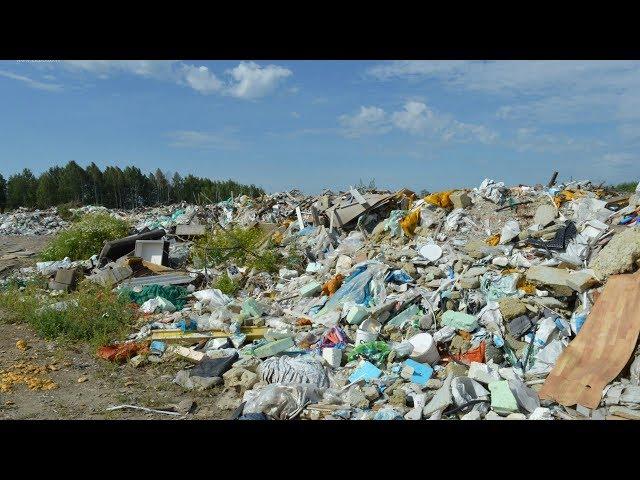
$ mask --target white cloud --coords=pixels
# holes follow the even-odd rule
[[[283,79],[293,74],[289,69],[275,65],[269,65],[262,67],[254,62],[241,62],[237,67],[227,72],[234,78],[237,83],[228,89],[228,93],[234,97],[246,99],[252,99],[264,96],[274,90]]]
[[[498,99],[509,98],[509,103],[498,108],[497,117],[504,120],[520,120],[534,123],[573,124],[636,120],[640,118],[640,65],[640,61],[613,61],[519,60],[515,61],[396,61],[375,65],[366,71],[370,76],[380,80],[403,79],[422,79],[436,81],[452,91],[464,90],[491,95]]]
[[[254,62],[242,62],[234,68],[225,72],[229,77],[227,81],[221,80],[206,66],[188,64],[178,61],[126,60],[74,60],[63,62],[67,69],[72,71],[89,73],[99,78],[106,79],[119,74],[126,74],[186,85],[202,94],[220,93],[243,99],[253,99],[265,96],[273,92],[283,80],[293,74],[292,70],[276,65],[261,66]],[[294,93],[298,92],[298,87],[292,87],[289,92]]]
[[[592,152],[607,145],[603,142],[589,139],[578,139],[562,134],[551,134],[538,131],[538,129],[533,127],[524,127],[516,130],[515,135],[505,144],[521,152],[533,151],[539,153],[564,154],[575,152]]]
[[[393,113],[391,117],[394,125],[398,128],[415,135],[423,135],[446,142],[455,141],[461,142],[478,141],[482,143],[493,143],[496,139],[498,134],[481,125],[460,122],[454,119],[451,115],[438,113],[432,110],[424,102],[410,101],[404,104],[404,110]]]
[[[404,110],[392,114],[392,121],[395,126],[403,130],[406,130],[412,133],[417,134],[425,131],[429,125],[429,123],[433,123],[434,119],[433,113],[424,103],[420,102],[411,101],[404,104]]]
[[[383,80],[391,79],[397,77],[428,76],[439,76],[454,72],[463,66],[467,62],[459,61],[395,61],[387,63],[376,65],[368,69],[367,73],[376,78]]]
[[[374,106],[366,107],[362,106],[357,114],[351,115],[342,115],[339,120],[344,129],[344,135],[351,137],[358,137],[364,135],[386,133],[394,128],[419,136],[444,142],[460,142],[479,141],[483,143],[493,143],[499,135],[481,125],[464,123],[456,120],[450,115],[438,113],[429,108],[425,103],[416,101],[409,101],[404,104],[403,109],[387,115],[383,109]]]
[[[391,130],[391,126],[388,121],[386,114],[383,109],[373,106],[367,107],[361,106],[359,112],[353,115],[340,115],[339,121],[343,128],[344,135],[348,137],[359,137],[365,135],[373,135],[386,133]]]
[[[193,65],[183,65],[184,81],[195,90],[203,94],[210,94],[219,91],[223,85],[221,81],[205,66],[197,67]]]
[[[603,156],[599,165],[607,167],[620,168],[630,167],[639,164],[639,160],[638,155],[627,153],[608,153]]]
[[[176,77],[175,66],[178,62],[177,61],[137,60],[68,60],[63,62],[69,69],[77,71],[82,71],[94,74],[104,79],[116,74],[126,73],[150,78],[165,79],[171,79]]]
[[[294,111],[292,111],[291,114],[292,117],[295,118],[300,118],[301,116],[298,112]]]
[[[168,145],[172,147],[187,148],[225,149],[237,149],[242,145],[233,135],[236,130],[228,128],[218,132],[212,132],[188,130],[183,130],[171,132],[167,135],[173,140]]]
[[[31,88],[53,92],[58,92],[64,90],[62,85],[43,82],[38,81],[26,76],[18,75],[14,73],[8,71],[0,70],[0,76],[23,82],[24,83]]]

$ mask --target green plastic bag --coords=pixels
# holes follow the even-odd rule
[[[379,365],[385,362],[391,350],[385,341],[374,341],[372,342],[361,343],[350,352],[348,356],[348,361],[351,361],[362,356],[374,364]]]
[[[121,295],[126,296],[132,301],[141,306],[146,301],[159,296],[168,300],[175,306],[177,310],[182,310],[185,304],[189,293],[187,289],[183,287],[171,285],[147,285],[143,287],[141,292],[137,292],[130,289],[123,289],[120,294]]]

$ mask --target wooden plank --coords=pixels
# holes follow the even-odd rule
[[[151,340],[159,340],[169,344],[192,344],[204,340],[208,340],[214,338],[224,338],[230,336],[230,333],[219,330],[213,330],[197,332],[183,332],[179,329],[165,329],[161,330],[154,330],[151,334]],[[268,327],[261,327],[247,326],[241,328],[241,332],[247,335],[247,340],[252,341],[264,337]]]
[[[640,331],[640,271],[634,274],[611,276],[593,307],[584,325],[576,337],[563,351],[539,393],[540,399],[552,399],[565,406],[580,404],[593,409],[598,407],[604,387],[617,376],[627,363],[634,351]]]
[[[155,340],[162,341],[168,344],[175,344],[188,345],[198,343],[203,340],[205,341],[214,338],[210,335],[196,332],[191,332],[185,333],[178,329],[178,330],[170,329],[172,330],[156,330],[151,332],[151,341]]]

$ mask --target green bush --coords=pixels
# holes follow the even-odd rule
[[[637,182],[630,182],[626,183],[623,183],[616,185],[613,186],[613,189],[617,191],[623,192],[634,193],[637,185]]]
[[[84,260],[100,252],[103,247],[104,242],[127,236],[130,228],[128,223],[104,213],[86,214],[80,220],[73,224],[67,229],[58,234],[41,254],[42,260],[47,261],[60,260],[68,256],[72,260]]]
[[[116,340],[124,339],[129,332],[135,316],[135,312],[126,298],[119,297],[109,289],[83,281],[76,292],[53,297],[44,292],[37,283],[31,284],[22,289],[15,285],[0,291],[0,308],[4,310],[9,321],[29,324],[38,334],[47,339],[60,339],[74,342],[86,341],[96,347],[101,346]],[[56,302],[65,302],[66,308],[59,310],[50,307]]]
[[[282,262],[282,256],[274,249],[274,245],[269,241],[264,249],[259,248],[265,240],[265,234],[258,228],[244,228],[237,226],[209,233],[196,242],[192,251],[192,257],[197,265],[218,266],[230,260],[237,265],[268,272],[277,272]]]
[[[218,278],[213,284],[213,288],[218,289],[225,294],[229,295],[233,295],[240,289],[240,285],[235,281],[225,273]]]
[[[76,221],[80,219],[81,215],[71,212],[71,209],[80,207],[81,205],[75,202],[70,202],[61,204],[56,207],[58,214],[63,220],[68,221]]]

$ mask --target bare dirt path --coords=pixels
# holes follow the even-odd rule
[[[0,419],[159,419],[174,420],[178,418],[213,419],[228,419],[232,410],[222,410],[216,405],[223,387],[217,387],[201,392],[185,391],[172,381],[178,371],[186,365],[178,361],[167,363],[146,363],[136,368],[130,364],[118,365],[99,359],[88,344],[72,344],[43,340],[28,325],[6,323],[8,312],[0,311]],[[0,236],[0,262],[0,277],[4,277],[14,269],[35,265],[36,254],[46,246],[50,238],[41,236]],[[105,411],[108,406],[128,404],[163,410],[190,398],[196,403],[189,413],[179,417],[133,410]],[[13,255],[21,252],[34,252],[28,256]],[[54,384],[56,388],[46,389]]]

